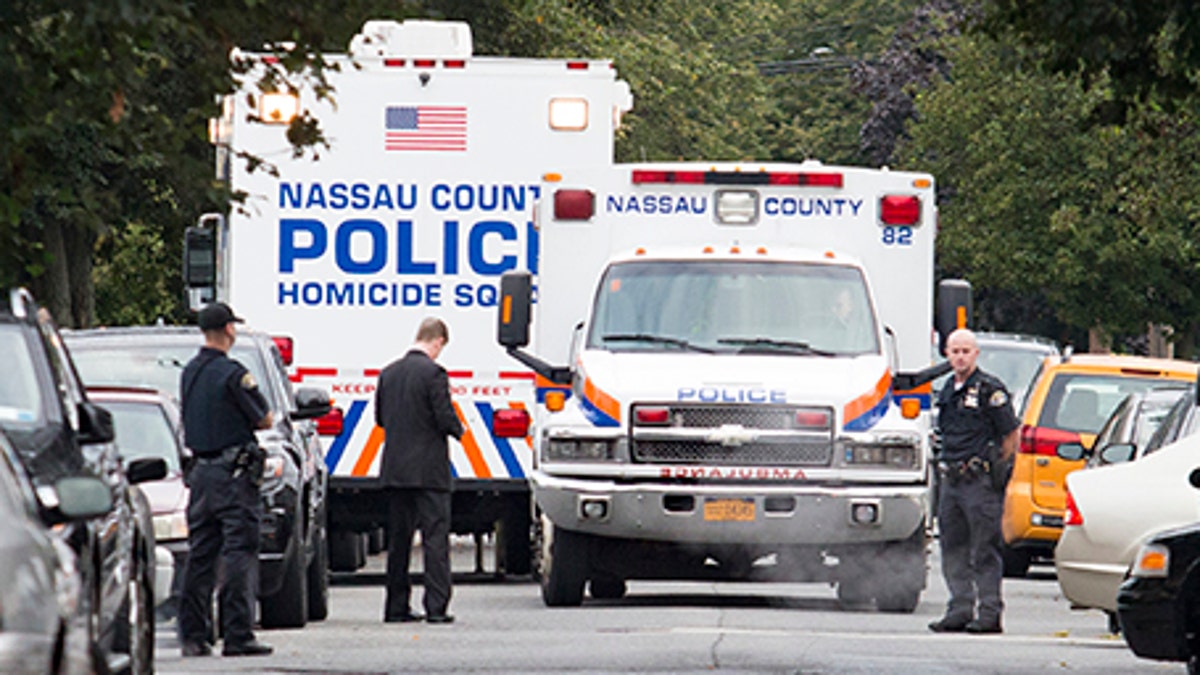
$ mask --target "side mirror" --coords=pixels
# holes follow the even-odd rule
[[[92,444],[112,442],[115,436],[111,413],[106,409],[93,403],[86,401],[78,404],[78,410],[80,425],[78,440],[80,444]]]
[[[110,512],[113,508],[112,494],[108,486],[101,479],[90,476],[76,476],[59,479],[48,491],[44,488],[38,491],[44,509],[51,514],[52,520],[56,523],[77,520],[85,520],[102,516]]]
[[[1088,456],[1088,452],[1081,443],[1061,443],[1056,448],[1056,456],[1067,461],[1078,461],[1083,459]]]
[[[973,300],[972,287],[968,281],[961,279],[945,279],[938,283],[938,288],[935,323],[939,337],[939,352],[944,356],[946,341],[949,335],[956,329],[969,327],[973,322]]]
[[[185,286],[189,288],[211,287],[216,285],[216,252],[214,230],[208,227],[194,226],[185,229],[183,264],[183,274]]]
[[[323,389],[306,387],[298,389],[295,395],[295,402],[297,409],[290,414],[292,420],[301,420],[319,418],[331,412],[331,401],[328,393]]]
[[[526,271],[505,273],[501,276],[497,336],[497,341],[502,346],[509,349],[523,347],[529,344],[529,333],[533,288],[532,275]]]
[[[1135,457],[1136,451],[1136,445],[1129,443],[1114,443],[1106,446],[1100,451],[1099,456],[1104,463],[1109,464],[1122,463],[1130,461]]]
[[[126,468],[126,476],[129,484],[137,484],[164,478],[167,474],[167,465],[164,459],[156,457],[147,457],[132,460]]]

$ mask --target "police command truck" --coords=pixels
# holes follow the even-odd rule
[[[913,612],[925,587],[927,534],[930,523],[929,380],[946,366],[929,366],[934,322],[934,244],[937,226],[933,179],[929,174],[805,164],[684,163],[616,165],[546,174],[537,213],[541,252],[536,290],[528,273],[508,273],[502,285],[498,340],[513,356],[539,374],[540,403],[534,411],[536,459],[531,478],[540,515],[540,578],[547,605],[578,605],[588,588],[594,598],[620,598],[630,578],[823,581],[836,584],[839,599],[850,606],[870,603],[885,611]],[[966,288],[952,284],[939,302],[963,311],[938,312],[945,331],[966,321]]]
[[[344,54],[324,56],[331,97],[319,97],[313,79],[287,74],[275,54],[234,51],[232,61],[246,69],[240,90],[224,98],[223,114],[211,124],[220,175],[241,198],[227,218],[207,217],[189,235],[190,283],[195,306],[215,297],[227,301],[256,326],[281,337],[294,381],[328,388],[344,415],[339,433],[326,439],[325,458],[330,476],[329,524],[333,567],[345,570],[361,562],[358,533],[374,531],[386,515],[377,485],[384,435],[374,422],[373,395],[379,369],[408,350],[421,319],[437,315],[448,323],[451,339],[441,359],[449,373],[455,408],[466,430],[461,442],[452,442],[454,532],[483,533],[501,524],[501,568],[518,574],[530,567],[530,442],[523,429],[501,436],[491,430],[492,411],[528,408],[535,403],[534,375],[513,366],[491,336],[500,275],[510,270],[538,271],[539,236],[530,219],[545,167],[570,161],[610,165],[615,131],[633,99],[609,62],[597,60],[493,58],[473,55],[470,27],[460,22],[368,21]],[[296,117],[318,123],[329,145],[316,147],[316,157],[296,156],[287,134]],[[258,84],[269,73],[296,86],[262,94]],[[206,269],[205,247],[214,249],[215,269]]]

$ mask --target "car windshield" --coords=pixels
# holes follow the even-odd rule
[[[858,269],[844,266],[792,263],[641,261],[613,265],[606,272],[599,289],[587,346],[612,351],[691,351],[709,353],[806,354],[826,356],[878,353],[880,349],[877,329],[864,278]]]
[[[13,325],[0,325],[0,353],[4,354],[5,372],[0,378],[0,425],[20,425],[32,423],[40,419],[42,411],[42,399],[34,364],[24,335],[20,327]]]
[[[112,341],[105,344],[94,344],[91,339],[73,341],[69,345],[74,363],[86,386],[118,386],[157,389],[166,392],[179,399],[180,376],[184,367],[197,353],[198,346],[179,343],[171,344],[156,344]],[[245,365],[257,382],[269,401],[273,400],[266,389],[271,386],[258,351],[250,344],[235,344],[229,355]]]
[[[1149,390],[1164,383],[1162,378],[1062,373],[1054,378],[1047,394],[1038,425],[1042,427],[1085,433],[1097,433],[1115,408],[1130,393]]]
[[[169,474],[179,473],[180,469],[179,450],[174,433],[166,414],[160,406],[147,403],[119,402],[106,401],[100,404],[112,413],[116,439],[122,459],[127,462],[144,458],[162,458],[166,462]]]

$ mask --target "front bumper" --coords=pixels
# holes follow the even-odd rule
[[[1180,608],[1177,595],[1178,591],[1166,579],[1133,577],[1121,586],[1117,598],[1117,612],[1125,639],[1132,651],[1140,657],[1160,660],[1185,661],[1189,659],[1184,610]]]
[[[571,530],[609,537],[659,541],[719,544],[784,543],[795,545],[831,545],[888,542],[906,539],[925,523],[929,502],[929,488],[925,484],[837,486],[813,485],[775,485],[626,483],[600,479],[563,478],[535,471],[531,478],[537,504],[555,525]],[[705,504],[717,500],[738,500],[753,504],[752,520],[707,520]],[[873,523],[858,523],[853,518],[855,506],[872,505],[877,515]],[[588,516],[587,503],[604,502],[604,517]]]
[[[1120,555],[1111,547],[1093,543],[1080,527],[1067,528],[1054,551],[1054,556],[1058,582],[1067,600],[1076,608],[1096,608],[1111,612],[1116,610],[1117,594],[1129,568],[1130,560],[1119,560]]]

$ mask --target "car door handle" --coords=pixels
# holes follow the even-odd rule
[[[1035,464],[1040,467],[1044,467],[1049,465],[1049,458],[1038,458],[1035,460]]]

